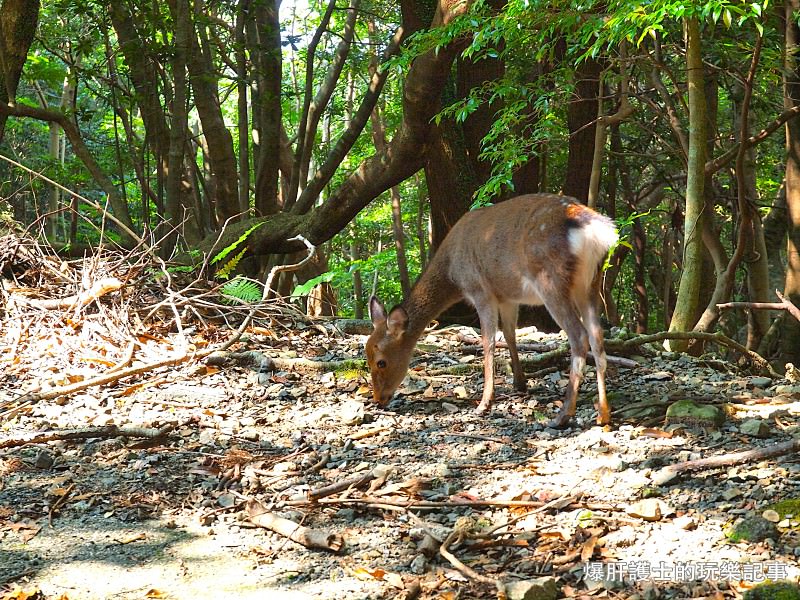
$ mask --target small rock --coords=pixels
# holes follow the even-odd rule
[[[691,400],[681,400],[670,405],[667,410],[665,420],[667,425],[676,424],[682,424],[700,427],[717,428],[723,424],[725,419],[725,415],[723,411],[716,406],[712,405],[699,404]]]
[[[748,383],[752,387],[761,388],[765,388],[770,386],[774,382],[771,378],[763,376],[756,376],[749,378]]]
[[[770,428],[767,423],[760,419],[748,419],[742,423],[739,429],[740,433],[754,437],[763,438],[770,436]]]
[[[687,515],[684,515],[677,517],[673,520],[673,524],[678,528],[682,530],[689,531],[693,530],[697,527],[697,523],[693,516]]]
[[[422,554],[418,554],[412,561],[409,567],[411,572],[417,575],[420,575],[424,574],[427,566],[427,558]]]
[[[336,511],[336,516],[344,520],[349,523],[351,523],[355,520],[356,516],[356,511],[351,508],[343,508]]]
[[[665,371],[659,371],[653,373],[645,374],[641,379],[648,381],[664,381],[671,380],[673,377],[672,373]]]
[[[743,600],[800,600],[800,587],[797,583],[785,581],[769,582],[758,585],[746,592]]]
[[[52,455],[45,451],[40,451],[37,455],[34,464],[35,468],[43,470],[48,470],[52,467],[54,463],[54,459]]]
[[[205,428],[200,433],[198,437],[199,443],[204,446],[213,446],[216,438],[216,433],[213,429]]]
[[[743,494],[742,490],[737,488],[726,489],[721,495],[727,501],[733,500],[742,496]]]
[[[454,414],[460,411],[459,407],[451,403],[446,402],[442,402],[441,406],[444,411],[449,414]]]
[[[339,411],[342,422],[349,425],[358,424],[362,423],[364,419],[365,407],[364,402],[353,400],[342,402],[339,407]]]
[[[658,498],[647,498],[630,505],[626,511],[628,515],[642,519],[646,521],[659,521],[664,517],[674,513],[674,510],[665,502]]]
[[[464,399],[468,397],[468,393],[465,387],[463,386],[456,386],[453,390],[453,394],[455,397]]]
[[[508,600],[554,600],[560,596],[560,588],[555,578],[549,577],[542,577],[537,579],[517,581],[513,581],[505,584],[505,592]]]
[[[743,541],[754,542],[760,542],[769,538],[776,539],[779,537],[779,533],[774,523],[768,521],[760,516],[750,516],[737,523],[728,533],[729,540],[735,543]]]

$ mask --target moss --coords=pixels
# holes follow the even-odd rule
[[[768,538],[777,539],[779,534],[775,525],[760,516],[751,516],[745,518],[737,524],[728,532],[727,536],[730,541],[735,543],[742,542],[759,542]]]
[[[772,582],[759,585],[746,592],[744,596],[744,600],[800,600],[800,588],[797,584],[789,582]]]
[[[345,360],[338,364],[334,370],[337,376],[349,380],[357,379],[370,375],[365,361],[361,359],[352,359],[350,360]]]
[[[794,499],[789,499],[781,501],[766,507],[765,510],[773,510],[779,514],[782,520],[790,515],[796,519],[800,519],[800,498],[796,498]]]
[[[712,405],[699,404],[691,400],[681,400],[669,406],[666,412],[666,424],[683,424],[702,427],[716,428],[723,424],[725,417],[725,413],[716,406]]]

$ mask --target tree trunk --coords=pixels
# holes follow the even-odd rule
[[[195,105],[202,127],[202,134],[206,138],[209,166],[210,178],[214,183],[214,195],[206,199],[208,203],[213,209],[217,223],[211,223],[215,230],[217,225],[235,217],[240,211],[238,197],[238,170],[232,135],[225,124],[218,95],[218,86],[214,63],[214,58],[206,32],[205,16],[200,12],[205,7],[200,0],[196,0],[194,7],[196,17],[193,21],[191,14],[186,14],[186,24],[175,23],[176,35],[179,27],[189,33],[186,62]]]
[[[392,230],[397,259],[398,275],[402,290],[403,298],[407,298],[411,291],[411,285],[405,249],[405,239],[402,218],[401,195],[399,185],[390,187],[390,192],[392,223]],[[378,104],[373,111],[371,117],[373,144],[378,152],[385,152],[387,145],[382,106]],[[370,39],[376,42],[374,17],[368,20],[368,30],[370,34]],[[370,58],[370,73],[374,73],[378,67],[377,57],[373,51]]]
[[[255,90],[253,96],[253,108],[254,118],[253,133],[255,145],[254,159],[255,169],[255,207],[257,215],[268,215],[276,213],[279,209],[278,200],[278,176],[280,164],[282,59],[281,55],[280,26],[278,14],[280,0],[255,2],[252,8],[254,18],[248,21],[246,29],[248,36],[248,46],[255,74]]]
[[[787,246],[787,264],[784,294],[796,305],[800,304],[800,119],[791,119],[786,124],[786,145],[787,149],[785,181],[786,196],[788,241]],[[800,29],[795,18],[800,8],[800,0],[786,0],[784,7],[785,44],[784,53],[784,103],[787,108],[800,104],[800,66],[797,59],[797,54],[800,49]],[[781,330],[781,365],[790,362],[800,365],[800,323],[785,312],[783,316],[784,324]]]
[[[699,21],[695,16],[685,19],[686,43],[686,61],[689,104],[689,156],[687,172],[686,205],[684,216],[684,250],[683,271],[680,278],[677,305],[670,324],[669,331],[690,331],[694,326],[702,279],[702,225],[704,198],[706,139],[706,105]],[[688,346],[686,341],[671,340],[668,345],[674,350],[685,351]]]
[[[580,64],[575,74],[576,79],[575,95],[568,104],[568,112],[569,148],[565,181],[562,189],[564,194],[575,197],[585,203],[588,198],[595,144],[595,131],[599,100],[598,95],[598,88],[601,69],[600,64],[594,60],[588,60]]]
[[[0,104],[15,103],[17,89],[27,56],[37,28],[40,5],[40,0],[3,0],[0,4]],[[0,112],[0,142],[3,139],[7,115]]]

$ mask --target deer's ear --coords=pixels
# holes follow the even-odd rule
[[[371,319],[374,326],[378,326],[378,323],[386,321],[386,312],[384,307],[380,300],[375,296],[371,296],[369,304],[369,310]]]
[[[407,330],[409,317],[405,309],[399,306],[397,306],[391,310],[387,318],[387,329],[390,335],[398,336],[402,334]]]

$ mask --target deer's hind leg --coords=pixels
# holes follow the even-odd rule
[[[511,361],[514,386],[515,390],[523,392],[527,390],[527,382],[525,374],[521,366],[516,341],[516,330],[519,306],[517,304],[508,303],[500,305],[499,309],[502,333],[508,345]]]

